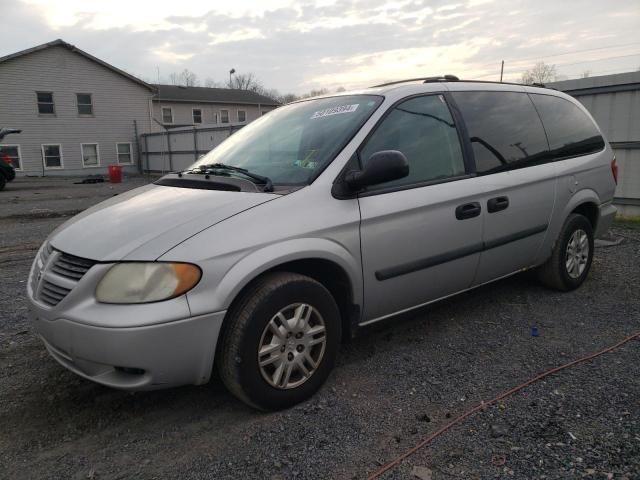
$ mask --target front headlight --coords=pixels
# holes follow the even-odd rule
[[[98,301],[105,303],[129,304],[153,302],[170,299],[185,293],[194,287],[201,278],[201,270],[197,266],[186,263],[165,263],[159,262],[137,263],[116,263],[105,275],[99,283],[96,290],[96,297]]]

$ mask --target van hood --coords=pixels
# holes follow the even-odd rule
[[[161,186],[152,184],[129,191],[90,208],[69,220],[52,233],[49,240],[54,248],[73,255],[98,261],[113,261],[128,260],[151,261],[156,259],[179,243],[201,231],[243,211],[280,197],[276,194],[209,190]]]

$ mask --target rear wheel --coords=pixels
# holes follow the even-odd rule
[[[233,394],[250,405],[263,410],[275,410],[289,407],[311,396],[323,384],[333,367],[340,342],[340,320],[338,307],[330,292],[320,283],[306,276],[284,272],[277,272],[260,278],[243,293],[228,313],[226,328],[219,351],[217,362],[220,375],[224,383]]]
[[[0,190],[3,190],[6,184],[6,180],[2,174],[0,172]]]
[[[563,291],[575,289],[583,283],[587,276],[592,262],[594,249],[593,227],[587,218],[579,214],[571,214],[565,222],[560,233],[558,241],[555,246],[550,259],[537,270],[538,279],[546,286]]]

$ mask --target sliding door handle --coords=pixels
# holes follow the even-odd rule
[[[459,220],[467,219],[479,216],[481,212],[481,205],[477,202],[472,202],[470,203],[464,204],[457,207],[455,211],[456,218]]]
[[[499,196],[501,197],[497,197],[489,199],[487,203],[487,209],[489,213],[492,213],[507,209],[509,205],[509,201],[508,197],[504,196]]]

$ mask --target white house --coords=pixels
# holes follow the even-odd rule
[[[22,134],[7,136],[0,144],[0,153],[8,154],[19,174],[46,176],[58,174],[75,175],[104,174],[109,164],[122,164],[126,171],[138,171],[137,134],[151,131],[151,105],[154,87],[62,40],[56,40],[51,42],[9,55],[0,58],[0,127],[22,128]]]
[[[207,125],[211,126],[240,125],[248,123],[280,105],[277,101],[265,96],[249,90],[169,85],[154,85],[157,91],[153,101],[153,115],[158,124],[167,129],[177,127]]]

